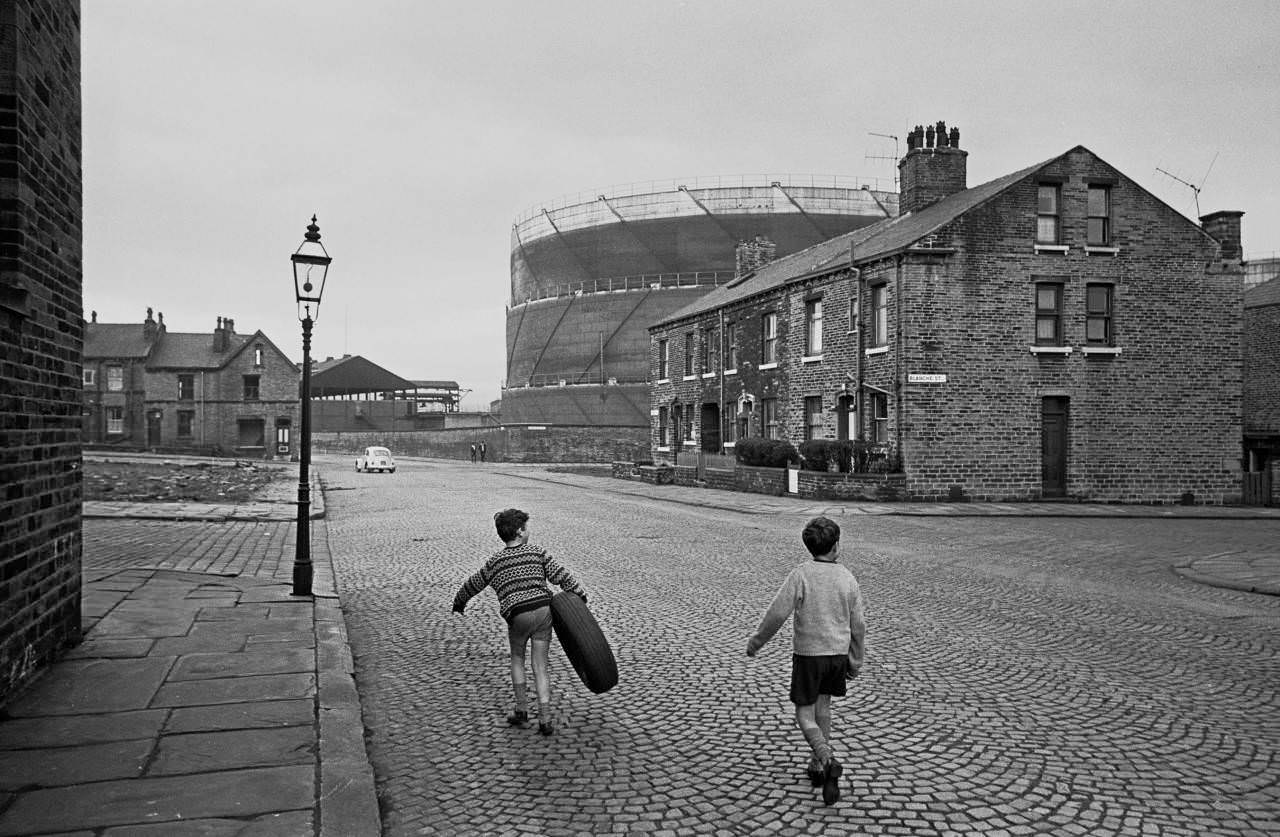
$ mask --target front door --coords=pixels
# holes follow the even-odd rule
[[[719,405],[715,403],[703,403],[701,410],[701,448],[704,452],[721,454],[720,421]]]
[[[152,448],[160,447],[161,439],[161,430],[162,412],[159,410],[149,410],[147,413],[147,447]]]
[[[837,402],[837,439],[842,440],[850,440],[852,429],[856,427],[856,401],[852,395],[842,395]]]
[[[1042,496],[1047,498],[1054,497],[1064,497],[1066,493],[1069,405],[1069,399],[1065,397],[1044,397],[1042,404]]]

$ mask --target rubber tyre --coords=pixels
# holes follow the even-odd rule
[[[616,661],[610,646],[594,617],[583,600],[575,594],[561,591],[552,597],[551,608],[554,629],[561,646],[575,671],[585,686],[592,692],[598,694],[609,691],[618,681]]]

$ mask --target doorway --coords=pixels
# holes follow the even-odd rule
[[[1068,397],[1055,396],[1042,398],[1042,496],[1046,498],[1066,497],[1069,414],[1069,401]]]
[[[161,443],[162,413],[160,410],[148,410],[147,415],[147,448],[155,448],[159,447]]]
[[[719,405],[715,403],[704,403],[701,408],[701,421],[700,428],[701,450],[708,453],[721,454],[721,430]]]

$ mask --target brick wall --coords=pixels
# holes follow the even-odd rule
[[[644,428],[614,427],[549,427],[545,430],[532,430],[520,427],[464,428],[429,431],[348,433],[344,432],[313,432],[313,449],[319,452],[357,454],[364,446],[377,445],[387,446],[395,455],[441,458],[469,459],[471,444],[485,441],[487,461],[538,463],[608,463],[618,460],[636,461],[648,458]]]
[[[1244,335],[1243,346],[1244,370],[1244,428],[1246,432],[1265,434],[1280,434],[1280,303],[1247,307],[1244,312]]]
[[[19,0],[0,4],[0,174],[0,354],[5,362],[0,367],[0,482],[6,487],[0,499],[0,704],[4,703],[40,669],[80,639],[81,531],[81,479],[82,223],[79,6],[70,0]]]

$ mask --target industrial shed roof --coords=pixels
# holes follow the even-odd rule
[[[313,363],[311,377],[311,389],[313,397],[366,394],[417,389],[418,385],[391,372],[358,355],[348,355],[341,358],[332,358]]]

